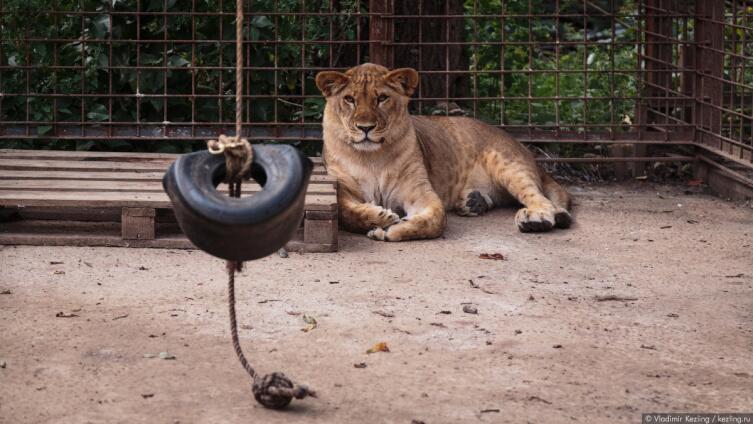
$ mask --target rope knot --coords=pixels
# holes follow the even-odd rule
[[[253,152],[251,144],[244,138],[221,135],[217,140],[211,140],[207,141],[207,147],[209,152],[213,154],[225,154],[226,164],[226,182],[234,182],[248,175],[253,161]]]
[[[282,373],[274,372],[274,373],[254,378],[252,389],[255,399],[265,407],[273,409],[281,409],[287,406],[291,402],[293,398],[302,399],[309,396],[316,397],[316,393],[305,385],[299,385],[295,384]]]

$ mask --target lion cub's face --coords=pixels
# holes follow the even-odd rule
[[[398,140],[390,136],[392,131],[408,118],[408,101],[419,81],[418,72],[409,68],[403,68],[390,71],[382,66],[368,63],[352,68],[344,73],[333,71],[323,71],[316,76],[316,84],[326,98],[327,108],[325,122],[339,122],[347,135],[347,143],[357,150],[366,151],[374,151]]]

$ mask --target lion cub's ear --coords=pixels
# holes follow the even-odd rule
[[[349,77],[342,73],[335,71],[322,71],[317,74],[316,79],[316,84],[325,97],[328,97],[336,93],[348,83]]]
[[[413,68],[400,68],[392,71],[385,75],[384,78],[386,82],[400,86],[403,92],[407,96],[411,96],[419,82],[419,75]]]

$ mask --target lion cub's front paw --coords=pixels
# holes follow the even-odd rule
[[[554,227],[555,221],[554,213],[550,211],[526,208],[522,208],[516,213],[515,222],[521,232],[545,232],[550,231]]]
[[[373,224],[377,227],[388,227],[399,222],[400,222],[401,218],[395,213],[391,209],[379,208],[381,209],[377,216],[378,220]]]
[[[563,209],[559,209],[555,214],[555,227],[565,229],[570,227],[572,222],[572,216],[567,210]]]

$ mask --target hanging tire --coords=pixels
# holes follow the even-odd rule
[[[228,260],[240,261],[257,259],[275,252],[286,244],[297,230],[302,220],[306,191],[313,164],[310,160],[289,145],[253,145],[253,162],[250,176],[264,188],[259,192],[237,198],[233,198],[217,190],[217,186],[225,179],[225,160],[223,155],[215,155],[202,151],[180,156],[168,169],[163,179],[163,187],[172,201],[174,213],[181,228],[188,238],[199,248],[215,256]]]

